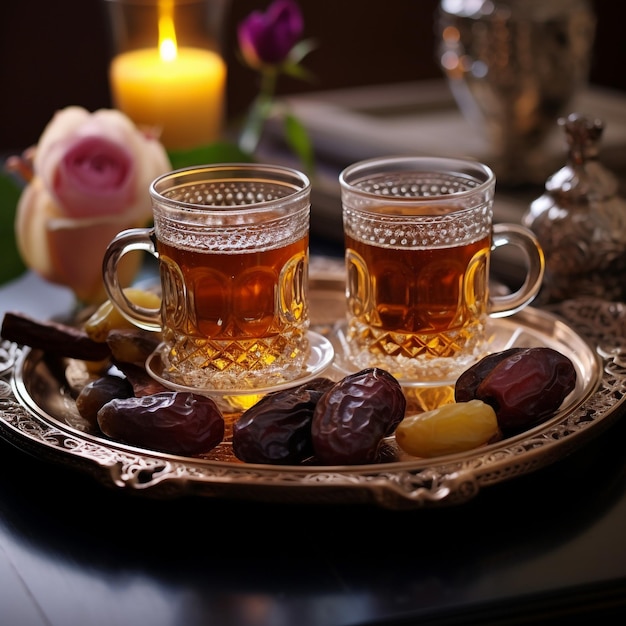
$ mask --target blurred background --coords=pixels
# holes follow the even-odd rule
[[[0,83],[3,87],[0,102],[0,153],[17,152],[35,143],[55,111],[68,105],[81,105],[90,110],[112,106],[108,82],[108,65],[113,52],[103,0],[21,0],[2,4],[0,23]],[[311,83],[280,77],[278,93],[284,95],[351,87],[436,79],[443,77],[435,55],[435,14],[439,0],[386,0],[382,2],[351,0],[324,2],[317,0],[298,0],[305,18],[305,37],[315,38],[319,46],[306,58],[305,65],[317,79]],[[598,20],[590,76],[592,85],[626,91],[626,45],[623,34],[622,4],[611,0],[596,0],[592,2]],[[228,65],[227,107],[228,121],[233,123],[241,116],[258,90],[257,76],[240,62],[235,53],[237,49],[236,25],[254,9],[265,9],[270,0],[215,0],[224,3],[225,11],[221,41],[222,51]]]

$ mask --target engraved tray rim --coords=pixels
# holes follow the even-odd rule
[[[368,503],[391,509],[411,509],[463,503],[475,497],[483,487],[535,471],[562,458],[608,427],[618,417],[626,395],[626,304],[605,301],[594,298],[578,298],[544,311],[528,307],[513,317],[523,325],[550,325],[567,335],[573,333],[589,347],[598,366],[597,379],[573,409],[527,431],[494,444],[458,455],[355,466],[273,466],[183,457],[146,450],[103,439],[61,424],[46,417],[46,413],[24,400],[22,374],[29,359],[36,359],[38,351],[12,346],[16,361],[0,381],[0,436],[27,452],[85,470],[105,485],[159,498],[189,495],[287,503],[334,504]]]

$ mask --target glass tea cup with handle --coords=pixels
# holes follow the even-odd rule
[[[110,299],[123,315],[138,327],[162,332],[163,340],[157,352],[159,357],[148,370],[160,380],[170,387],[209,390],[234,393],[275,388],[315,374],[332,360],[331,348],[309,329],[308,284],[310,198],[310,181],[306,175],[292,168],[261,164],[216,164],[173,171],[158,178],[150,185],[154,223],[153,227],[122,231],[109,245],[103,261],[103,278]],[[161,294],[161,309],[148,309],[138,306],[125,296],[118,279],[118,266],[124,255],[135,250],[145,251],[158,259]]]
[[[493,224],[495,175],[488,166],[473,160],[436,157],[388,156],[354,163],[342,171],[339,178],[342,198],[347,276],[347,323],[343,339],[342,368],[353,369],[376,366],[388,370],[400,380],[429,384],[451,384],[466,369],[487,353],[487,319],[515,314],[530,303],[541,288],[544,270],[544,258],[540,245],[531,231],[517,224]],[[524,282],[516,291],[503,295],[489,294],[489,274],[492,251],[504,245],[516,246],[525,256],[527,271]]]

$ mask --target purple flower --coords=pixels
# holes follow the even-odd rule
[[[250,67],[258,69],[265,65],[279,65],[286,60],[290,52],[301,36],[303,31],[303,17],[297,4],[291,0],[274,0],[265,13],[258,11],[253,12],[238,26],[238,38],[242,54],[246,62]]]

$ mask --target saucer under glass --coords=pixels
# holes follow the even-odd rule
[[[194,387],[178,383],[168,378],[161,359],[161,345],[147,358],[145,366],[149,375],[164,386],[175,391],[189,392],[208,396],[214,399],[223,411],[234,412],[245,410],[254,404],[263,396],[269,393],[297,386],[313,379],[319,376],[333,364],[334,352],[332,343],[325,337],[312,331],[307,331],[307,338],[309,345],[309,355],[303,367],[296,376],[265,386],[250,386],[230,387],[226,389],[221,389],[210,387]]]

